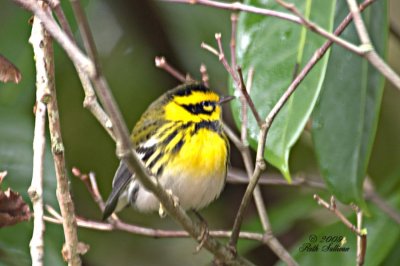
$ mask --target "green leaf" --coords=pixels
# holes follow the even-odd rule
[[[357,247],[355,234],[341,222],[337,222],[322,229],[315,230],[309,233],[302,239],[298,243],[292,250],[291,253],[300,265],[339,265],[346,266],[355,265],[356,259],[356,253]],[[375,266],[382,265],[382,263],[389,255],[393,258],[400,236],[400,228],[396,222],[391,219],[377,207],[370,205],[371,217],[364,217],[364,222],[363,226],[367,229],[368,233],[367,238],[367,247],[365,261],[365,266]],[[339,236],[346,237],[346,242],[342,247],[348,248],[348,251],[324,251],[324,247],[330,243],[323,240],[324,235],[326,240],[330,236]],[[400,197],[398,193],[389,203],[399,206],[400,202]],[[350,220],[353,224],[356,224],[355,215],[351,215]],[[305,248],[309,243],[311,248],[317,244],[317,249],[313,250]],[[327,214],[332,216],[332,220],[337,220],[333,214]],[[313,241],[312,236],[316,236],[318,241]],[[281,261],[278,265],[284,265]]]
[[[313,114],[313,122],[312,133],[321,172],[329,188],[338,199],[345,203],[354,202],[364,207],[362,188],[363,181],[365,177],[377,126],[380,103],[381,103],[384,81],[381,75],[364,59],[340,47],[335,45],[332,50],[326,76],[320,98]],[[379,54],[384,54],[388,34],[387,15],[387,1],[379,1],[363,12],[363,16],[374,46]],[[341,36],[353,43],[360,43],[352,23]],[[340,22],[348,12],[347,3],[342,1],[338,9],[336,24]]]
[[[261,117],[265,118],[292,81],[294,70],[297,64],[301,68],[310,58],[316,49],[324,43],[325,39],[303,28],[299,25],[272,17],[257,15],[243,12],[239,17],[238,32],[237,63],[241,66],[245,74],[252,66],[256,70],[250,94]],[[290,175],[288,162],[290,150],[300,135],[313,109],[321,87],[327,65],[328,55],[326,55],[313,69],[288,101],[275,120],[269,132],[266,144],[266,150],[264,156],[267,161],[279,169],[287,180],[290,181]],[[328,30],[332,29],[335,1],[321,1],[311,0],[303,1],[297,0],[293,2],[299,10],[313,21]],[[259,129],[253,116],[249,115],[248,127],[249,133],[249,143],[254,149],[257,145],[257,138]],[[284,10],[274,1],[270,1],[266,4],[260,0],[250,0],[245,2],[250,5],[263,7],[275,10]],[[236,123],[239,127],[241,123],[240,105],[239,101],[234,101],[231,105]],[[233,93],[234,88],[231,81],[229,92]]]

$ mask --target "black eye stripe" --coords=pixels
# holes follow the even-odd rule
[[[205,114],[210,115],[214,112],[216,103],[214,102],[208,101],[204,101],[204,102],[196,104],[182,105],[180,105],[188,111],[194,114]],[[212,108],[203,108],[205,107],[209,107],[212,106]]]

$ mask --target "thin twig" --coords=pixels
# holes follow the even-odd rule
[[[218,56],[219,60],[223,65],[227,71],[231,76],[237,85],[239,88],[240,86],[240,80],[239,76],[235,73],[235,71],[229,64],[224,53],[223,46],[222,48],[222,43],[221,39],[222,37],[221,33],[216,33],[215,36],[216,42],[217,40],[218,50]]]
[[[315,194],[314,193],[314,198],[317,202],[317,203],[335,214],[342,222],[347,227],[356,234],[356,235],[361,236],[362,234],[361,230],[357,230],[359,229],[351,223],[344,214],[337,209],[336,204],[335,198],[332,196],[330,200],[331,202],[329,203],[322,199],[319,195]]]
[[[231,61],[231,65],[233,69],[236,69],[236,61],[237,63],[236,56],[236,52],[237,34],[237,30],[238,14],[236,13],[232,13],[230,19],[231,17],[231,38],[230,45]]]
[[[69,190],[69,182],[66,175],[63,144],[62,142],[57,103],[54,81],[54,72],[53,51],[51,39],[47,32],[43,35],[48,39],[39,42],[38,46],[43,46],[46,52],[45,57],[39,60],[44,60],[45,69],[47,77],[47,95],[46,99],[47,105],[52,151],[55,166],[57,181],[57,197],[63,217],[63,224],[65,240],[66,258],[69,265],[81,265],[80,257],[77,251],[78,242],[74,209],[74,207]],[[43,9],[38,5],[35,6],[44,15],[50,17],[49,10]],[[36,19],[43,19],[36,16]]]
[[[301,25],[301,20],[297,17],[286,13],[273,10],[266,9],[248,5],[239,2],[227,3],[217,1],[203,0],[161,0],[167,2],[171,2],[189,4],[194,4],[208,6],[215,8],[233,11],[235,12],[242,11],[267,16],[271,16],[290,21]]]
[[[306,27],[310,30],[317,33],[326,38],[334,42],[348,50],[359,55],[363,55],[365,52],[365,50],[343,39],[336,36],[314,23],[304,18],[297,10],[294,5],[290,4],[286,4],[285,2],[277,0],[279,2],[285,7],[291,11],[295,14],[295,16],[285,13],[267,9],[252,6],[243,4],[238,2],[230,3],[224,3],[216,1],[204,0],[162,0],[168,2],[176,2],[190,4],[206,5],[211,7],[229,10],[238,11],[243,11],[256,14],[275,17],[293,22],[302,25]]]
[[[361,236],[357,235],[357,256],[356,260],[357,266],[361,266],[364,264],[366,252],[366,234],[364,234]],[[357,218],[357,229],[360,231],[362,231],[362,222],[363,216],[362,211],[359,207],[355,206],[355,210]]]
[[[247,108],[248,106],[247,101],[244,95],[246,94],[250,97],[247,97],[251,100],[250,96],[249,96],[253,80],[254,74],[254,68],[252,67],[251,66],[248,72],[248,76],[246,85],[245,90],[243,87],[242,90],[246,92],[241,94],[240,100],[242,112],[241,135],[240,133],[241,139],[241,143],[242,141],[243,146],[248,146],[248,119]],[[238,73],[241,77],[241,82],[243,82],[244,83],[242,74],[240,68],[238,68]],[[238,146],[239,150],[242,150],[239,148]]]
[[[306,178],[301,175],[294,176],[291,183],[289,183],[283,179],[281,174],[264,173],[260,177],[259,181],[259,185],[274,185],[294,187],[302,186],[306,186],[318,189],[326,189],[325,184],[321,181],[317,181],[321,179],[312,177]],[[248,184],[249,180],[245,172],[239,169],[231,167],[228,172],[227,182],[231,184]]]
[[[60,214],[51,206],[46,204],[46,211],[54,217],[54,218],[59,220],[62,221],[62,219],[63,219],[61,214]]]
[[[77,223],[79,227],[102,231],[121,231],[144,236],[158,238],[187,238],[191,236],[185,231],[165,230],[148,228],[126,223],[119,221],[113,224],[91,220],[86,219],[81,217],[77,217]],[[263,235],[258,233],[246,232],[241,232],[240,237],[242,239],[247,239],[257,241],[262,243],[265,241]],[[231,232],[222,230],[213,230],[208,232],[212,236],[220,238],[228,238]],[[62,220],[53,215],[55,213],[51,213],[52,216],[44,216],[44,219],[49,222],[57,224],[61,224]]]
[[[339,38],[327,31],[316,24],[304,18],[292,4],[286,4],[287,8],[299,16],[294,16],[289,14],[247,5],[238,2],[230,3],[224,3],[216,1],[204,0],[162,0],[168,2],[172,2],[204,5],[221,9],[237,11],[242,11],[267,16],[271,16],[290,21],[295,23],[300,24],[334,42],[352,52],[364,57],[395,86],[400,89],[400,76],[390,68],[384,60],[378,55],[374,49],[371,49],[372,45],[362,45],[358,47],[351,43]],[[369,5],[376,0],[366,0],[362,5]],[[284,1],[277,1],[281,3]]]
[[[94,64],[96,73],[94,74],[96,75],[100,75],[101,69],[100,70],[100,65],[98,59],[98,54],[96,46],[94,40],[93,36],[91,33],[90,26],[84,11],[81,5],[80,0],[70,0],[71,5],[79,28],[85,49],[89,57]]]
[[[330,203],[327,202],[320,197],[316,194],[314,194],[314,198],[320,206],[322,206],[330,211],[336,215],[340,219],[343,224],[356,234],[357,238],[357,256],[356,261],[358,266],[362,266],[364,263],[366,251],[367,239],[367,234],[366,229],[362,229],[362,212],[358,206],[352,205],[353,210],[356,212],[357,220],[357,226],[355,226],[348,220],[344,214],[337,209],[336,201],[334,197],[335,196],[331,196]]]
[[[217,56],[217,57],[219,56],[219,52],[216,49],[209,45],[203,42],[202,42],[200,47],[204,49]]]
[[[254,116],[259,126],[261,127],[262,121],[258,112],[256,109],[254,104],[246,89],[246,88],[240,68],[237,69],[239,73],[236,73],[231,65],[230,66],[228,62],[226,59],[224,51],[222,46],[221,35],[222,34],[218,33],[214,35],[217,42],[218,47],[218,51],[210,46],[206,44],[202,43],[201,47],[207,50],[216,55],[219,59],[219,60],[223,65],[226,70],[230,75],[234,81],[236,87],[245,97],[246,101],[247,101]]]
[[[53,83],[50,87],[50,93],[48,105],[48,114],[52,152],[53,155],[57,180],[57,188],[56,193],[63,219],[63,223],[65,239],[65,247],[66,251],[64,259],[72,266],[81,265],[81,262],[78,251],[78,240],[74,205],[69,190],[69,182],[66,170],[65,163],[64,147],[61,132],[59,118],[59,114],[55,88]],[[52,67],[52,71],[54,71],[53,66],[53,62],[48,62],[48,65]]]
[[[317,176],[313,177],[313,176],[306,178],[302,175],[294,176],[291,183],[289,183],[283,179],[282,180],[282,175],[269,173],[267,174],[261,174],[258,184],[261,185],[274,185],[294,187],[303,186],[320,189],[326,189],[325,184],[321,181],[321,177]],[[391,206],[379,195],[375,191],[372,184],[368,184],[370,185],[364,187],[364,198],[374,204],[391,219],[398,224],[400,224],[400,213]],[[239,169],[233,168],[231,167],[228,172],[227,182],[233,184],[248,184],[249,180],[245,172]],[[367,184],[370,182],[366,182]]]
[[[201,79],[203,84],[207,87],[209,87],[209,76],[208,74],[206,65],[202,63],[200,67]]]
[[[263,122],[256,108],[254,103],[251,98],[244,82],[243,75],[241,67],[237,67],[237,71],[239,76],[240,84],[239,88],[240,88],[241,93],[249,106],[254,116],[259,127],[261,127]]]
[[[341,38],[340,38],[336,35],[331,33],[320,27],[316,24],[310,21],[300,13],[300,12],[293,3],[286,3],[285,1],[281,0],[276,0],[278,4],[279,4],[297,16],[301,20],[301,24],[312,31],[318,33],[328,39],[348,50],[359,55],[362,55],[366,52],[362,49],[361,49],[355,45]]]
[[[112,128],[112,124],[110,120],[105,112],[102,108],[97,100],[93,87],[87,74],[84,73],[74,61],[73,61],[82,85],[84,90],[85,96],[83,106],[89,110],[96,118],[111,137],[115,142],[115,137]],[[48,0],[52,8],[55,12],[60,23],[61,27],[69,37],[72,42],[76,43],[72,33],[71,28],[61,7],[59,0]]]
[[[45,31],[38,18],[34,17],[31,36],[29,40],[33,47],[36,66],[36,100],[35,123],[33,146],[33,161],[32,180],[28,191],[33,207],[34,216],[32,237],[30,243],[30,249],[32,265],[38,266],[42,266],[44,262],[44,242],[45,224],[43,218],[44,213],[43,194],[43,180],[44,166],[45,148],[46,102],[49,92],[50,81],[53,77],[49,76],[52,74],[47,67],[46,61],[52,56],[51,47],[51,40],[49,35]],[[41,2],[39,3],[45,10],[49,7],[45,4]]]
[[[298,265],[286,250],[275,237],[272,232],[267,212],[262,196],[261,191],[257,184],[254,184],[251,193],[247,195],[245,200],[246,204],[240,206],[235,219],[230,239],[228,245],[230,249],[235,250],[241,229],[241,226],[246,208],[241,206],[247,206],[251,198],[251,194],[253,194],[260,219],[263,227],[266,243],[275,253],[279,257],[288,265]],[[241,91],[241,95],[246,95],[249,97],[241,97],[246,101],[241,101],[242,105],[242,111],[246,106],[246,102],[250,107],[261,129],[263,123],[247,91],[240,68],[237,74],[226,60],[226,59],[222,45],[221,34],[218,33],[214,35],[218,45],[218,56],[219,60],[223,65],[234,81],[237,90]],[[233,141],[240,151],[243,159],[248,177],[250,178],[254,169],[248,146],[242,141],[237,141],[234,136]],[[242,118],[242,122],[245,126],[247,124],[247,116]],[[258,162],[257,165],[264,164],[263,159],[262,162]],[[243,115],[248,112],[242,112]],[[227,134],[232,137],[233,134]],[[224,128],[227,128],[225,124]]]
[[[369,49],[373,49],[371,43],[367,30],[361,16],[361,14],[359,10],[358,5],[355,0],[347,0],[347,1],[351,15],[352,14],[355,26],[359,36],[362,44],[365,45],[370,46]]]
[[[58,20],[61,25],[61,27],[66,33],[71,40],[75,40],[74,39],[71,28],[64,13],[61,5],[60,0],[45,0],[53,10],[55,13]]]
[[[153,229],[125,223],[117,219],[110,223],[107,223],[89,220],[78,216],[77,220],[78,226],[98,230],[110,231],[114,230],[118,230],[140,235],[158,238],[163,238],[167,237],[171,238],[178,237],[189,237],[189,234],[185,231],[177,231]],[[98,206],[102,211],[104,208],[104,202],[98,189],[95,175],[92,171],[89,174],[90,185],[87,185],[87,174],[82,174],[80,170],[76,168],[73,169],[74,174],[84,183],[87,189]],[[53,223],[61,223],[62,217],[55,209],[50,206],[46,206],[47,210],[52,217],[45,217],[46,220]],[[247,232],[241,232],[240,238],[254,240],[262,242],[264,238],[262,234]],[[210,231],[210,235],[218,237],[229,237],[231,233],[230,231]]]
[[[373,192],[369,193],[367,192],[365,198],[375,204],[381,211],[387,214],[389,218],[390,218],[398,224],[400,225],[400,213],[386,202],[385,201],[385,200],[378,195],[374,190]]]
[[[167,63],[165,57],[156,57],[155,59],[155,63],[156,67],[160,68],[164,70],[168,73],[170,74],[178,80],[183,83],[186,82],[186,78],[184,75],[177,71]]]
[[[365,25],[363,20],[361,16],[360,10],[355,0],[347,0],[348,5],[351,13],[354,19],[354,22],[357,32],[362,43],[361,47],[365,50],[365,58],[381,73],[394,85],[400,90],[400,76],[395,72],[387,64],[377,53],[372,44]]]

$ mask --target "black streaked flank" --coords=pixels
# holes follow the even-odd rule
[[[172,154],[174,154],[178,153],[184,144],[185,142],[182,138],[173,148],[171,151]]]
[[[164,170],[164,166],[162,165],[157,169],[156,176],[161,176]]]
[[[148,169],[152,170],[152,169],[159,160],[164,156],[164,152],[160,152],[150,163],[148,166]]]
[[[157,147],[155,146],[157,145],[155,145],[148,147],[140,146],[136,148],[136,152],[140,154],[144,154],[143,158],[142,156],[142,161],[145,162],[148,160],[155,151]]]
[[[173,140],[178,133],[179,128],[176,129],[171,133],[167,136],[163,142],[164,145],[166,145]]]

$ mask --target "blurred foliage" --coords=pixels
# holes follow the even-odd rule
[[[99,51],[102,67],[127,124],[131,128],[148,105],[160,94],[178,84],[176,80],[154,66],[154,57],[162,55],[178,69],[199,79],[199,67],[202,62],[207,65],[212,87],[223,94],[227,93],[227,74],[216,57],[199,48],[202,41],[215,46],[214,33],[222,32],[225,51],[229,51],[230,21],[230,12],[206,7],[172,4],[153,1],[83,1]],[[0,52],[13,62],[22,72],[22,82],[17,85],[10,83],[0,85],[0,170],[7,170],[8,174],[2,186],[9,186],[18,191],[29,201],[27,194],[32,172],[33,108],[35,97],[35,81],[32,48],[27,41],[30,34],[29,13],[14,5],[9,1],[5,1],[0,8]],[[285,246],[291,248],[297,259],[304,264],[320,264],[329,258],[333,264],[354,265],[355,261],[354,235],[331,214],[317,205],[311,197],[316,192],[327,199],[330,193],[307,187],[290,187],[264,186],[263,190],[273,229]],[[92,171],[96,173],[101,193],[105,196],[111,191],[111,180],[118,163],[113,142],[89,112],[82,107],[84,96],[74,68],[62,50],[55,43],[56,83],[68,170],[74,165],[84,172]],[[153,239],[120,232],[103,232],[79,228],[79,240],[90,245],[90,251],[83,257],[84,265],[195,265],[205,265],[213,258],[205,250],[193,256],[196,244],[192,239]],[[399,176],[400,143],[398,139],[400,132],[400,92],[387,83],[379,114],[379,124],[367,171],[376,185],[378,193],[390,200],[388,204],[399,209],[400,203],[397,196],[400,188]],[[371,214],[364,218],[369,233],[367,265],[392,265],[398,261],[399,227],[375,206],[370,206]],[[304,173],[311,176],[318,175],[318,166],[309,132],[302,130],[318,92],[314,91],[296,129],[284,133],[293,134],[284,144],[288,150],[291,146],[289,161],[291,174]],[[0,265],[30,265],[29,244],[32,228],[32,222],[0,229]],[[244,191],[244,186],[228,185],[220,199],[201,212],[208,222],[211,229],[230,228]],[[312,233],[321,236],[336,233],[347,237],[351,253],[315,254],[298,252],[298,248]],[[77,215],[93,219],[100,219],[100,212],[82,183],[70,175]],[[46,223],[46,265],[64,265],[60,252],[63,241],[62,226]],[[269,249],[257,242],[241,240],[239,244],[239,252],[259,265],[271,265],[278,259]],[[161,219],[156,215],[145,215],[128,210],[121,213],[121,219],[149,227],[171,229],[180,228],[169,218]],[[45,202],[57,208],[53,164],[47,146],[45,166]],[[390,35],[388,61],[400,73],[400,40]],[[259,231],[261,227],[254,206],[251,205],[244,224],[246,230]],[[391,23],[399,24],[400,3],[391,0]],[[302,34],[299,26],[273,18],[276,27],[283,25],[293,30],[293,37]],[[285,88],[291,80],[293,68],[288,66],[280,73],[286,76],[286,82],[268,84]],[[310,90],[318,90],[315,86],[323,76],[323,61],[318,69],[314,69],[315,80],[310,82]],[[77,38],[76,26],[68,1],[63,1],[63,5]],[[251,45],[263,45],[256,40],[273,46],[275,39],[260,35]],[[242,167],[237,151],[232,147],[231,165]],[[297,51],[299,45],[297,37],[288,47],[280,47],[287,52]],[[306,42],[301,63],[306,61],[313,49]],[[269,59],[272,55],[259,56],[272,69],[271,78],[275,78],[273,64]],[[326,9],[325,25],[329,29],[331,9]],[[261,65],[254,75],[261,78],[266,77]],[[306,41],[316,37],[307,31]],[[259,52],[271,52],[261,46]],[[279,97],[278,93],[269,100],[274,101]],[[280,33],[267,28],[267,33]],[[368,16],[376,17],[375,11]],[[336,167],[342,167],[340,160]],[[293,63],[298,59],[295,54]],[[226,117],[232,124],[232,118]],[[255,20],[264,19],[259,16]]]

